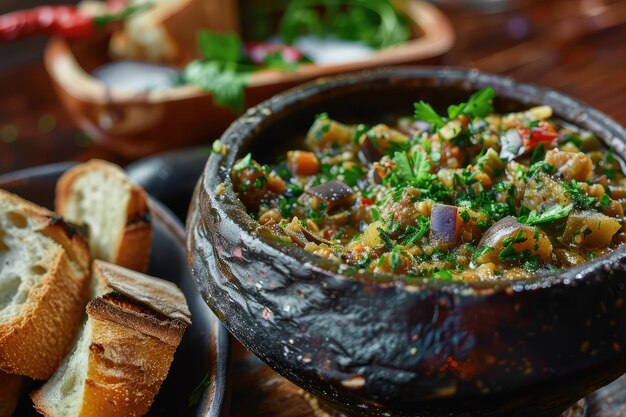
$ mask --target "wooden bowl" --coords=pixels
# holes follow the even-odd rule
[[[475,283],[454,283],[426,280],[410,285],[400,276],[348,273],[343,267],[257,231],[258,223],[250,217],[233,191],[230,173],[235,161],[249,151],[263,164],[262,156],[304,134],[317,114],[326,111],[338,121],[374,124],[390,116],[407,115],[417,99],[431,102],[441,113],[451,103],[463,102],[472,91],[490,85],[497,91],[496,110],[505,113],[544,103],[553,107],[556,116],[590,131],[624,157],[626,146],[626,130],[602,113],[560,93],[473,70],[432,68],[384,70],[318,81],[277,96],[249,110],[225,132],[220,141],[230,149],[227,154],[210,155],[187,220],[187,247],[191,269],[207,302],[237,339],[274,369],[299,386],[353,414],[383,416],[551,416],[626,372],[626,246],[577,268],[524,280]]]
[[[93,39],[70,42],[60,39],[52,39],[46,49],[43,61],[62,102],[79,127],[98,143],[127,157],[135,158],[164,150],[200,143],[207,143],[218,137],[238,115],[230,109],[214,104],[210,94],[188,85],[159,91],[135,92],[107,88],[90,74],[94,69],[107,62],[108,36]],[[303,65],[295,72],[263,71],[254,74],[246,91],[246,106],[256,104],[285,89],[320,76],[383,66],[432,62],[451,48],[454,37],[450,22],[437,8],[425,2],[417,0],[406,0],[407,12],[417,37],[404,45],[379,51],[366,60],[349,64],[328,66]]]
[[[159,202],[151,198],[150,203],[154,235],[152,242],[149,270],[149,274],[172,281],[178,285],[185,295],[192,315],[192,325],[186,332],[176,353],[168,375],[147,417],[181,416],[190,417],[219,417],[225,415],[229,407],[230,398],[229,375],[229,337],[227,332],[207,307],[198,291],[187,267],[184,246],[184,228],[171,212]],[[53,210],[55,185],[60,176],[76,163],[59,163],[18,171],[0,176],[0,187]],[[15,415],[33,417],[38,416],[26,394]],[[201,389],[198,403],[189,405],[189,396],[208,374],[211,383]]]

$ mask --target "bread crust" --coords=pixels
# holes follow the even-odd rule
[[[110,321],[98,314],[92,314],[99,308],[96,304],[89,315],[92,322],[93,336],[89,352],[89,362],[82,409],[80,417],[110,417],[143,416],[148,412],[161,385],[168,373],[177,346],[183,333],[178,333],[178,341],[174,344],[149,335],[144,332],[125,325]]]
[[[24,383],[24,377],[0,372],[0,417],[11,417],[13,414],[17,406],[20,399],[21,393]]]
[[[148,198],[145,191],[139,186],[131,182],[122,169],[116,165],[99,159],[94,159],[68,170],[57,182],[55,208],[62,216],[67,214],[74,185],[81,176],[88,174],[94,170],[100,170],[115,178],[119,183],[119,187],[124,187],[129,194],[128,204],[126,208],[126,219],[124,230],[120,232],[121,237],[114,251],[114,258],[107,261],[129,268],[136,271],[144,272],[148,271],[152,231]]]
[[[190,314],[183,294],[174,284],[131,271],[102,261],[95,261],[93,267],[93,275],[98,285],[99,296],[90,301],[86,308],[91,329],[83,401],[78,417],[116,417],[143,416],[148,412],[161,385],[167,375],[176,350],[190,321]],[[49,410],[43,387],[31,395],[37,410],[47,416],[54,416],[54,410]]]
[[[46,271],[37,285],[31,289],[20,315],[0,324],[0,370],[10,373],[28,376],[34,379],[47,379],[54,373],[75,335],[81,321],[90,288],[89,253],[86,241],[75,229],[68,226],[58,215],[9,193],[0,190],[0,199],[7,201],[20,213],[36,222],[38,228],[32,233],[40,233],[56,241],[60,246],[50,258]]]

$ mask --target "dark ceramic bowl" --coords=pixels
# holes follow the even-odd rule
[[[229,405],[228,387],[229,342],[227,333],[203,301],[189,273],[184,250],[184,230],[182,225],[167,208],[157,201],[150,199],[154,235],[152,241],[149,274],[175,282],[185,294],[192,316],[192,325],[186,332],[177,351],[168,376],[155,400],[148,417],[173,416],[198,417],[220,417],[226,413]],[[55,185],[61,174],[74,165],[74,163],[60,163],[15,172],[0,176],[0,187],[53,210]],[[24,398],[15,416],[38,416],[28,399]],[[190,396],[199,385],[197,400],[190,403]],[[200,384],[208,374],[210,384]]]
[[[230,148],[227,155],[213,154],[208,161],[189,214],[187,245],[191,269],[206,300],[236,338],[282,375],[311,392],[356,415],[483,416],[553,416],[577,400],[621,375],[626,369],[626,247],[580,267],[555,274],[514,282],[465,284],[427,281],[407,286],[402,277],[344,273],[336,264],[257,232],[257,225],[233,192],[229,173],[236,160],[250,150],[256,157],[282,147],[307,130],[316,114],[326,111],[338,121],[375,123],[411,113],[413,101],[426,100],[443,112],[448,104],[466,100],[471,91],[490,85],[497,91],[496,111],[509,112],[540,104],[551,105],[558,117],[589,130],[623,156],[626,143],[626,130],[603,114],[582,103],[554,91],[517,83],[508,78],[462,69],[407,68],[372,72],[318,81],[277,96],[250,110],[227,130],[221,141]]]

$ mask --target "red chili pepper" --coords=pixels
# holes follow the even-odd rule
[[[131,6],[117,13],[109,15],[93,16],[87,14],[79,8],[72,6],[44,6],[13,12],[0,16],[0,43],[12,41],[38,35],[57,36],[68,38],[83,38],[95,34],[96,30],[110,23],[123,20],[133,14],[150,6],[150,4],[138,6]]]
[[[93,17],[85,14],[74,6],[41,6],[33,9],[13,12],[0,17],[0,41],[5,42],[16,40],[35,35],[56,35],[71,38],[84,37],[92,35],[96,28]]]
[[[519,135],[525,148],[529,150],[534,148],[541,143],[550,143],[560,136],[550,125],[545,122],[540,122],[539,126],[530,128],[518,126],[516,128]]]
[[[372,199],[365,197],[361,196],[360,199],[360,205],[364,207],[369,206],[374,204],[374,202]]]
[[[295,63],[302,61],[304,57],[303,53],[295,47],[276,43],[260,42],[246,42],[246,50],[252,62],[257,65],[261,65],[265,64],[265,61],[268,56],[279,52],[280,54],[286,62]]]

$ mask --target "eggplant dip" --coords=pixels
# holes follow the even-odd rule
[[[304,141],[303,149],[289,150],[275,165],[261,165],[249,154],[236,162],[231,173],[234,188],[250,214],[261,224],[260,228],[307,251],[359,270],[445,280],[477,281],[482,280],[519,279],[572,267],[608,253],[626,241],[623,224],[626,195],[626,181],[619,159],[592,134],[553,117],[549,106],[534,107],[522,112],[496,114],[491,103],[496,93],[489,87],[472,95],[467,102],[449,106],[446,116],[439,115],[428,103],[417,102],[413,117],[400,118],[392,125],[346,125],[323,114],[317,116]]]

